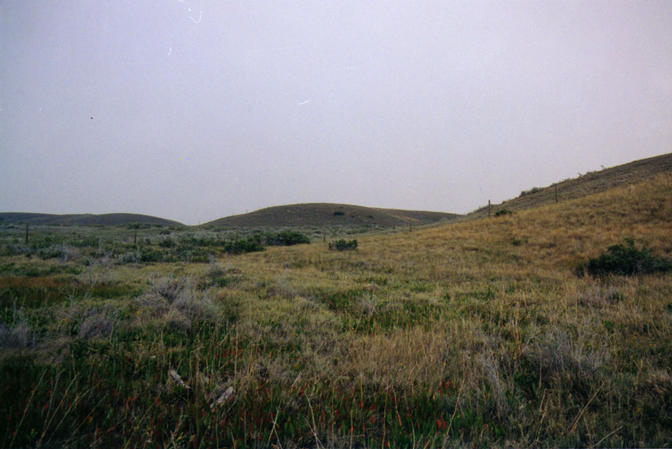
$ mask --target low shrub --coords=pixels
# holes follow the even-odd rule
[[[510,215],[514,213],[510,210],[506,209],[502,209],[500,210],[499,210],[494,214],[496,218],[497,217],[501,216]]]
[[[300,232],[296,231],[286,230],[288,231],[283,231],[276,234],[268,234],[266,237],[266,244],[270,246],[290,246],[298,244],[310,244],[310,238],[306,235]]]
[[[51,246],[53,247],[42,248],[37,251],[37,255],[44,260],[48,259],[57,258],[64,258],[65,254],[63,247]]]
[[[223,248],[225,252],[233,254],[239,254],[258,251],[263,251],[265,248],[258,238],[253,237],[249,237],[246,239],[239,239],[226,241],[223,245]]]
[[[91,248],[95,248],[99,246],[99,239],[90,235],[89,237],[85,237],[73,240],[71,243],[72,246],[79,248],[84,248],[88,247]]]
[[[643,245],[641,249],[636,247],[632,239],[626,239],[624,244],[613,245],[608,248],[606,252],[595,258],[590,259],[589,261],[578,266],[576,270],[577,275],[582,276],[585,274],[589,274],[593,276],[603,276],[611,274],[629,276],[659,272],[665,272],[672,271],[672,261],[664,258],[653,255],[650,249]]]
[[[347,250],[353,250],[357,249],[358,244],[357,239],[348,241],[343,239],[338,240],[329,243],[329,249],[334,250],[342,251]]]
[[[140,262],[148,263],[149,262],[160,262],[165,260],[164,254],[160,251],[149,248],[144,248],[140,251],[139,258]]]
[[[170,238],[163,238],[158,243],[160,247],[165,248],[172,248],[176,246],[176,242],[172,239]]]
[[[526,191],[522,191],[520,195],[520,197],[521,197],[539,192],[539,191],[543,190],[542,188],[538,187],[534,187],[531,189]]]

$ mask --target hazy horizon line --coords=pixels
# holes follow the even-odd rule
[[[362,204],[354,204],[346,202],[316,201],[305,201],[307,202],[275,204],[258,208],[253,210],[247,210],[243,212],[226,215],[199,223],[193,224],[186,223],[175,219],[157,215],[153,215],[142,212],[125,211],[123,212],[102,212],[98,213],[90,212],[74,212],[60,213],[54,212],[0,211],[0,214],[32,214],[62,216],[69,216],[88,215],[97,216],[122,214],[131,215],[139,215],[171,221],[187,226],[199,226],[213,222],[221,219],[243,215],[271,208],[300,205],[321,204],[362,207],[374,209],[381,209],[405,211],[446,213],[460,216],[464,216],[477,211],[488,205],[486,204],[480,205],[466,212],[444,211],[438,210],[413,209],[393,207],[373,206]],[[529,188],[544,188],[570,180],[577,179],[588,174],[604,171],[637,162],[664,156],[672,153],[667,152],[652,156],[633,160],[609,167],[601,166],[599,170],[591,170],[584,173],[578,173],[577,177],[562,179],[543,186],[534,186]],[[492,205],[502,204],[517,197],[512,197],[493,204]]]

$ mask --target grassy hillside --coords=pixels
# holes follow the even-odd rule
[[[450,220],[458,216],[450,213],[372,208],[352,205],[321,203],[309,203],[271,207],[246,214],[226,217],[204,224],[205,227],[224,228],[239,227],[243,228],[256,227],[301,227],[314,226],[318,227],[327,226],[366,226],[387,227],[429,224],[444,220]]]
[[[574,267],[628,237],[660,257],[672,257],[672,174],[661,174],[641,183],[509,215],[416,230],[360,237],[357,251],[330,251],[325,243],[274,248],[238,256],[217,256],[209,263],[149,263],[113,256],[116,245],[133,252],[129,239],[81,248],[81,253],[55,259],[17,254],[0,257],[0,396],[0,447],[342,447],[454,447],[495,446],[668,447],[672,445],[672,273],[598,278],[575,276]],[[0,247],[7,248],[21,236],[7,232]]]
[[[167,226],[183,226],[181,223],[174,221],[156,217],[139,214],[115,213],[94,215],[96,214],[70,214],[62,215],[35,213],[0,213],[0,224],[22,224],[45,225],[71,225],[90,226],[94,225],[107,226],[112,226],[132,224],[143,224]]]
[[[652,178],[661,173],[672,173],[672,153],[670,153],[633,162],[585,174],[576,178],[565,180],[546,187],[535,187],[521,193],[519,197],[492,206],[491,213],[493,214],[500,210],[505,209],[513,211],[537,207],[559,201],[580,198],[617,187],[632,185]],[[485,206],[467,215],[469,219],[487,216],[489,209]]]

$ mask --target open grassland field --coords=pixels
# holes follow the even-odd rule
[[[672,257],[672,175],[662,174],[642,183],[507,215],[396,233],[360,236],[355,251],[333,251],[320,239],[293,246],[266,246],[265,250],[233,255],[226,236],[165,228],[33,228],[26,244],[23,227],[2,228],[0,267],[0,447],[441,447],[672,446],[672,273],[631,276],[578,277],[575,267],[629,237],[659,257]]]

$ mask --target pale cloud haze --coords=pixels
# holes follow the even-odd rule
[[[155,215],[194,224],[267,206],[304,202],[329,202],[465,213],[487,203],[517,196],[520,191],[600,168],[672,151],[672,1],[468,1],[100,0],[0,0],[0,211],[83,213],[131,212]]]

